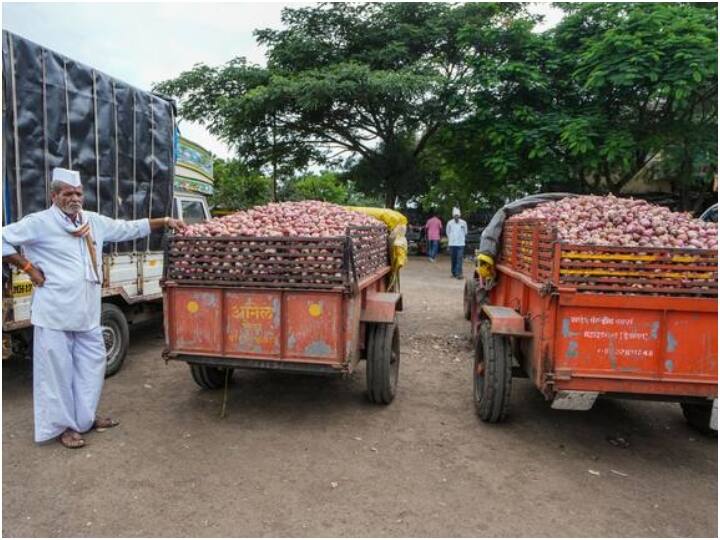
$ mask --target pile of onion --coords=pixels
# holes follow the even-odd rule
[[[609,194],[608,196],[578,196],[542,204],[513,216],[508,220],[540,219],[545,220],[557,229],[561,241],[581,245],[705,249],[717,249],[718,225],[694,218],[688,213],[674,212],[665,207],[652,204],[642,200],[630,198],[619,198]]]
[[[272,203],[262,206],[257,206],[250,209],[189,226],[181,234],[188,237],[207,236],[240,237],[313,237],[319,238],[345,235],[347,226],[378,226],[384,224],[371,216],[346,209],[338,205],[317,201]]]

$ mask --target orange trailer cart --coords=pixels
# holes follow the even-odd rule
[[[401,307],[401,294],[387,291],[391,270],[388,259],[387,232],[386,227],[353,227],[345,236],[329,238],[218,238],[169,238],[166,252],[166,274],[163,284],[165,307],[165,360],[187,361],[194,381],[202,387],[210,389],[222,387],[229,370],[243,368],[330,375],[351,374],[361,359],[367,360],[367,388],[370,401],[388,405],[395,396],[399,366],[399,331],[396,314]]]
[[[718,275],[717,252],[706,250],[608,247],[571,245],[558,241],[557,233],[547,222],[529,220],[508,220],[503,230],[502,246],[493,287],[487,291],[477,273],[465,285],[465,316],[470,320],[475,341],[474,398],[478,414],[484,421],[497,422],[506,417],[512,375],[528,376],[556,409],[588,410],[600,395],[679,402],[689,423],[702,430],[717,429],[717,281]]]

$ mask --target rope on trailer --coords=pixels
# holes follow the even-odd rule
[[[229,390],[229,381],[231,369],[226,369],[224,389],[223,399],[221,413],[219,418],[226,418],[226,409],[227,401]]]

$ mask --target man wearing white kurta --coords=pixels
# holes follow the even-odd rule
[[[96,417],[106,366],[106,352],[100,325],[102,276],[102,247],[105,242],[120,242],[145,237],[151,230],[167,226],[177,230],[183,227],[183,223],[170,218],[146,219],[131,221],[115,220],[82,209],[83,192],[78,172],[63,169],[54,169],[52,186],[52,206],[46,210],[28,215],[16,223],[4,227],[2,233],[2,262],[9,262],[28,274],[34,285],[31,309],[31,321],[34,326],[34,340],[33,377],[35,442],[43,442],[57,437],[68,448],[79,448],[86,444],[81,435],[93,428],[112,427],[118,423],[112,419]],[[20,246],[23,251],[22,256],[17,250]]]
[[[448,221],[446,225],[446,234],[448,238],[448,244],[451,254],[451,272],[453,277],[457,279],[462,279],[463,269],[463,257],[465,246],[465,240],[468,230],[467,224],[464,220],[460,219],[460,212],[459,208],[453,208],[452,216],[452,220]]]

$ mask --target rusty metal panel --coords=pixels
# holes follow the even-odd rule
[[[361,306],[361,300],[359,296],[350,296],[345,298],[345,311],[344,315],[345,321],[344,333],[345,343],[345,357],[351,373],[361,358],[361,349],[364,349],[364,331],[366,326],[360,322]]]
[[[688,377],[705,379],[709,381],[717,381],[718,363],[717,313],[683,312],[668,312],[665,333],[665,339],[660,351],[660,367],[663,378]]]
[[[691,383],[715,383],[717,379],[717,318],[716,313],[680,311],[673,311],[669,302],[666,310],[648,310],[627,308],[623,310],[611,310],[599,308],[560,307],[556,334],[555,370],[568,369],[572,378],[585,377],[625,378],[663,384],[646,389],[648,393],[676,394],[668,385]]]
[[[204,352],[222,354],[222,321],[221,296],[222,290],[216,289],[193,288],[191,289],[175,288],[170,290],[171,297],[170,308],[172,312],[169,316],[169,320],[172,321],[172,336],[171,349],[183,351]]]
[[[344,348],[342,336],[343,318],[343,295],[339,293],[299,292],[298,293],[288,292],[285,296],[284,308],[286,329],[285,334],[285,357],[290,358],[298,358],[332,360],[340,360],[343,355]]]
[[[366,322],[373,322],[390,323],[394,321],[396,312],[396,307],[400,299],[400,293],[372,292],[368,292],[366,296],[364,307],[361,314],[361,321]]]
[[[490,294],[492,304],[518,311],[527,321],[527,327],[534,337],[522,342],[525,367],[536,386],[549,396],[562,390],[573,391],[650,395],[715,397],[717,392],[717,298],[636,295],[592,294],[561,290],[559,294],[547,294],[540,283],[534,283],[523,275],[499,264],[499,281]]]
[[[631,375],[657,376],[660,359],[663,324],[662,313],[657,311],[645,311],[628,309],[615,311],[587,308],[561,308],[558,312],[557,342],[555,364],[556,370],[566,368],[574,374],[587,373],[616,372]]]
[[[628,374],[617,373],[619,374],[608,374],[604,376],[584,374],[574,377],[567,381],[555,381],[554,388],[558,391],[594,391],[604,394],[671,396],[684,397],[691,396],[707,398],[713,398],[717,396],[717,383],[699,382],[695,380],[685,380],[663,381],[648,377],[639,377]]]
[[[517,335],[524,336],[529,334],[525,329],[525,325],[523,317],[516,311],[508,307],[488,305],[484,305],[482,309],[485,314],[491,321],[491,331],[496,334]]]
[[[225,290],[224,314],[225,324],[225,351],[229,354],[243,354],[249,357],[279,357],[281,350],[281,293]]]

